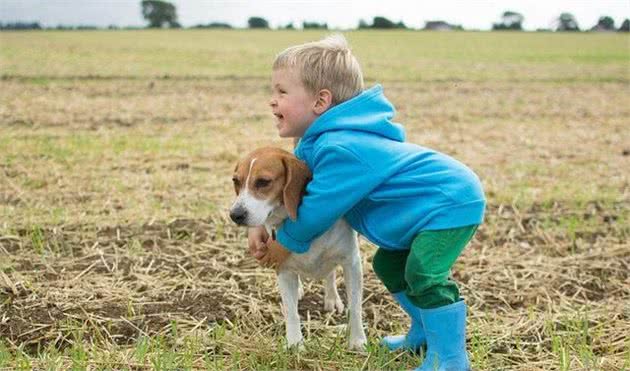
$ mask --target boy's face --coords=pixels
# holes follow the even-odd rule
[[[272,96],[269,103],[276,118],[278,133],[280,137],[302,137],[305,132],[310,125],[318,116],[314,110],[317,100],[316,96],[307,91],[301,82],[299,74],[294,69],[286,68],[272,71]]]

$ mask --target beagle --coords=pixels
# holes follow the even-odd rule
[[[313,241],[308,252],[301,254],[292,254],[277,270],[278,281],[286,324],[287,347],[301,346],[302,340],[298,310],[298,301],[303,295],[300,278],[325,279],[324,306],[325,310],[343,312],[344,305],[339,296],[336,285],[335,269],[339,264],[343,268],[349,311],[349,349],[362,350],[367,342],[362,323],[362,269],[356,232],[341,218],[325,233]],[[230,218],[239,225],[251,227],[264,225],[271,236],[287,216],[294,220],[307,182],[311,179],[311,173],[306,165],[289,152],[276,148],[265,147],[255,150],[238,162],[233,177],[234,186],[237,197],[230,210]]]

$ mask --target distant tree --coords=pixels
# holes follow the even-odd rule
[[[263,18],[259,17],[249,17],[248,22],[249,28],[262,28],[266,29],[270,27],[267,20]]]
[[[358,28],[361,29],[373,28],[374,29],[405,29],[407,28],[402,21],[395,23],[384,17],[378,16],[373,18],[373,23],[370,25],[362,19],[360,20]]]
[[[295,23],[291,22],[289,23],[283,27],[279,27],[282,29],[293,30],[295,29],[294,24]]]
[[[622,23],[622,24],[618,30],[618,31],[623,32],[630,32],[630,19],[625,19]]]
[[[594,25],[591,29],[591,31],[615,31],[616,29],[614,23],[614,19],[608,16],[603,16],[601,17],[600,17],[596,25]]]
[[[495,30],[522,30],[522,24],[524,20],[524,16],[519,13],[511,11],[507,11],[502,14],[501,23],[494,23],[492,29]]]
[[[310,22],[304,21],[303,24],[303,29],[328,29],[328,27],[327,23]]]
[[[596,26],[595,26],[597,29],[614,31],[615,30],[614,19],[609,16],[603,16],[601,17],[600,17]]]
[[[376,16],[378,17],[374,17],[373,21],[372,28],[385,29],[389,29],[396,28],[396,24],[390,20],[384,17]]]
[[[38,30],[42,29],[41,25],[37,22],[25,22],[17,21],[19,22],[15,22],[3,24],[0,23],[0,29],[3,30]]]
[[[580,30],[577,22],[574,16],[570,13],[562,13],[557,20],[558,25],[556,29],[556,31],[578,31]]]
[[[437,20],[433,21],[426,21],[425,24],[424,30],[431,31],[446,31],[459,30],[463,30],[463,27],[460,25],[454,25],[450,24],[445,21],[441,20]]]
[[[232,29],[233,27],[233,26],[227,23],[223,22],[212,22],[207,25],[208,28],[217,28]]]
[[[231,25],[227,23],[217,22],[211,22],[213,23],[203,24],[199,24],[192,27],[193,28],[199,29],[210,28],[231,29],[232,27]]]
[[[144,19],[148,21],[150,28],[161,28],[165,26],[172,28],[178,28],[182,26],[177,21],[176,9],[174,5],[166,1],[154,0],[141,0],[142,14]]]

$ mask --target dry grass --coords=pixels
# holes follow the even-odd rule
[[[239,155],[257,146],[271,144],[288,148],[290,144],[276,138],[267,107],[267,79],[257,77],[85,78],[23,78],[19,72],[0,80],[0,368],[159,368],[272,369],[410,368],[420,363],[419,357],[404,354],[388,355],[373,344],[366,355],[343,351],[343,316],[324,314],[320,283],[310,283],[300,308],[307,335],[307,351],[299,355],[280,351],[284,331],[273,273],[262,269],[245,253],[245,233],[227,220],[224,213],[232,198],[230,187],[231,171]],[[630,88],[618,65],[603,66],[611,81],[544,81],[552,67],[531,63],[532,81],[483,80],[402,81],[396,77],[379,80],[399,111],[397,119],[406,126],[410,140],[454,155],[477,171],[484,182],[490,204],[486,222],[455,268],[455,274],[470,307],[468,346],[475,369],[562,370],[620,370],[630,368],[630,275],[630,182],[630,135],[626,129]],[[364,314],[370,342],[391,331],[403,331],[406,322],[370,269],[373,246],[362,243],[366,279]],[[568,76],[579,76],[582,64],[563,72]],[[465,68],[458,64],[449,73]]]

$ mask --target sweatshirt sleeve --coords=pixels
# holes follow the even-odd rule
[[[277,240],[285,247],[295,253],[304,253],[308,250],[313,239],[317,238],[325,232],[340,218],[382,182],[381,175],[377,172],[367,163],[350,150],[337,146],[322,147],[314,156],[313,178],[306,187],[306,193],[298,209],[296,221],[287,218],[277,232]]]

